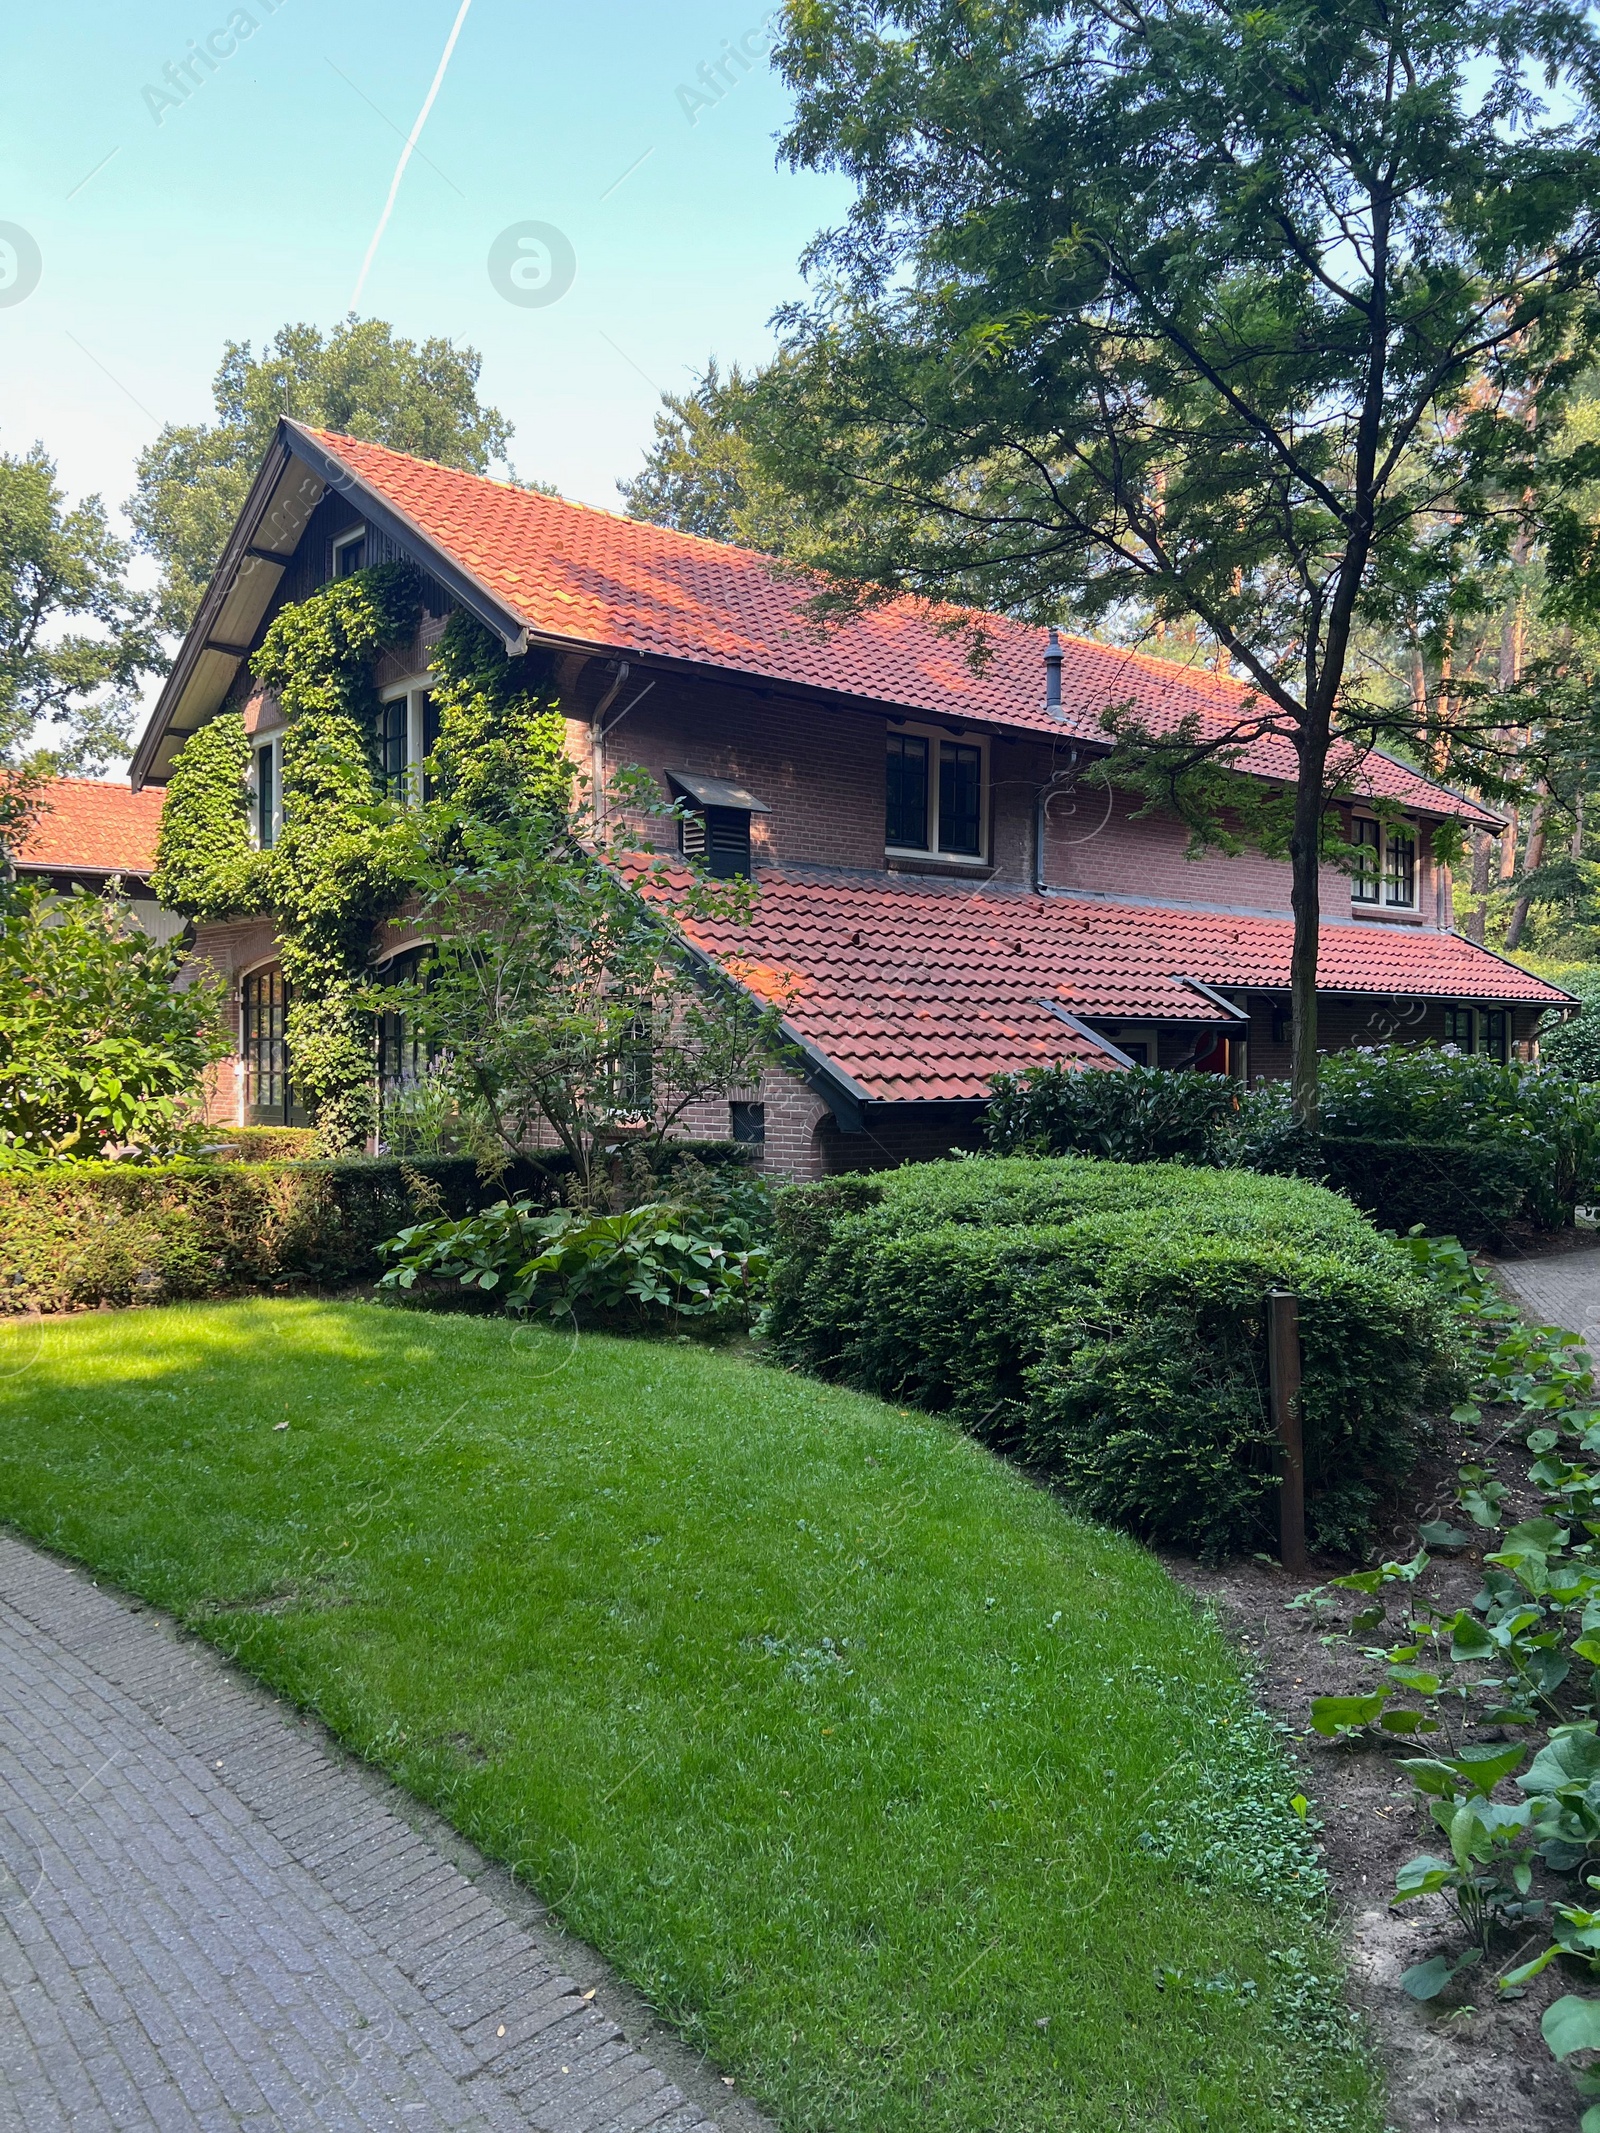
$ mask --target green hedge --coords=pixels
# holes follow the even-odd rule
[[[472,1158],[372,1159],[280,1163],[234,1160],[153,1165],[70,1163],[0,1171],[0,1313],[201,1299],[293,1286],[328,1289],[375,1279],[381,1270],[376,1247],[406,1226],[438,1216],[460,1217],[510,1195],[552,1200],[571,1164],[554,1155],[516,1161],[498,1178],[483,1181]],[[729,1142],[672,1143],[657,1166],[667,1171],[687,1153],[709,1167],[742,1164],[758,1151]]]
[[[1454,1389],[1455,1351],[1438,1301],[1346,1200],[1300,1180],[1170,1166],[1018,1158],[931,1164],[782,1194],[768,1330],[782,1360],[953,1416],[969,1431],[1058,1479],[1083,1509],[1146,1536],[1211,1555],[1271,1543],[1275,1513],[1274,1438],[1266,1395],[1263,1298],[1283,1286],[1302,1298],[1308,1498],[1313,1536],[1322,1546],[1359,1547],[1377,1504],[1414,1460],[1413,1415]]]
[[[156,1166],[86,1163],[0,1173],[0,1311],[57,1311],[107,1302],[116,1305],[208,1298],[289,1285],[330,1288],[376,1277],[378,1243],[431,1211],[465,1214],[483,1197],[475,1166],[468,1158],[410,1162],[352,1159],[335,1162],[286,1164],[181,1162]],[[537,1190],[542,1179],[529,1165],[528,1188]]]

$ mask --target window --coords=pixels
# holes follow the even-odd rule
[[[747,1101],[735,1101],[730,1104],[732,1139],[742,1145],[761,1145],[766,1140],[764,1103]]]
[[[1474,1014],[1470,1007],[1451,1005],[1444,1009],[1445,1029],[1444,1041],[1466,1054],[1474,1052]]]
[[[1360,849],[1352,878],[1352,901],[1357,904],[1374,905],[1380,901],[1380,827],[1376,820],[1357,817],[1351,823],[1351,842]]]
[[[279,788],[280,744],[275,739],[257,747],[254,752],[254,828],[257,847],[265,851],[275,844],[281,820]]]
[[[380,1013],[377,1019],[377,1063],[380,1097],[414,1084],[426,1074],[431,1055],[402,1011],[396,1009]],[[380,967],[377,976],[380,985],[391,986],[416,982],[426,963],[428,949],[421,947],[402,953]]]
[[[1483,1053],[1494,1061],[1504,1064],[1509,1061],[1509,1015],[1505,1009],[1486,1009],[1481,1015]]]
[[[929,742],[925,737],[891,732],[888,738],[886,843],[891,847],[926,849],[928,845],[928,764]]]
[[[1409,908],[1415,905],[1415,879],[1416,845],[1414,836],[1406,830],[1397,830],[1390,833],[1386,841],[1384,875],[1384,902],[1387,907]]]
[[[403,695],[382,703],[379,708],[378,729],[379,777],[384,798],[403,805],[408,798],[408,772],[410,768],[410,737],[411,709],[408,697]]]
[[[1144,1041],[1128,1041],[1117,1046],[1134,1066],[1145,1067],[1148,1063],[1148,1044]]]
[[[431,782],[424,777],[422,766],[438,740],[439,720],[432,690],[410,683],[388,694],[380,704],[376,732],[377,757],[381,789],[385,798],[403,806],[433,797]]]
[[[286,1122],[292,1105],[286,1038],[288,991],[281,969],[274,967],[246,975],[242,987],[242,1046],[245,1068],[247,1107],[258,1121]]]
[[[939,855],[959,860],[981,860],[985,854],[985,754],[984,747],[928,732],[892,730],[887,735],[886,782],[886,846],[890,851]]]
[[[342,579],[362,570],[366,561],[366,528],[362,528],[335,540],[332,553],[332,574],[335,579]]]

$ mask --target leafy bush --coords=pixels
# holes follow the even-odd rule
[[[379,1248],[390,1264],[378,1286],[397,1296],[426,1294],[443,1286],[493,1300],[509,1313],[537,1311],[558,1319],[648,1319],[656,1315],[749,1322],[767,1276],[771,1194],[761,1179],[691,1166],[679,1170],[678,1180],[690,1189],[676,1201],[654,1201],[617,1212],[559,1208],[545,1211],[529,1200],[506,1200],[462,1220],[434,1220],[406,1228]]]
[[[218,1159],[245,1162],[291,1162],[313,1159],[317,1135],[314,1128],[251,1126],[238,1128],[214,1127],[208,1129],[212,1137],[200,1152]]]
[[[0,883],[0,1150],[27,1158],[95,1160],[117,1147],[166,1156],[178,1151],[197,1122],[206,1070],[228,1047],[220,1025],[220,988],[209,981],[178,984],[184,954],[177,941],[159,942],[143,931],[120,894],[55,896],[32,884]]]
[[[1572,1020],[1564,1022],[1548,1018],[1539,1033],[1540,1062],[1546,1069],[1571,1078],[1589,1082],[1600,1081],[1600,967],[1580,966],[1551,973],[1552,980],[1577,995],[1581,1010]]]
[[[528,1201],[504,1202],[462,1221],[435,1221],[407,1228],[379,1249],[392,1262],[378,1286],[399,1296],[414,1293],[419,1282],[448,1284],[493,1300],[510,1313],[536,1311],[560,1320],[648,1319],[659,1313],[675,1319],[736,1319],[747,1324],[766,1274],[766,1253],[758,1247],[732,1246],[685,1208],[657,1202],[614,1213],[559,1208],[544,1213]]]
[[[989,1143],[998,1154],[1082,1154],[1129,1162],[1183,1160],[1199,1163],[1215,1160],[1241,1094],[1239,1084],[1220,1076],[1137,1067],[1121,1072],[1084,1071],[1066,1065],[995,1076],[985,1124]]]
[[[1390,1226],[1492,1236],[1518,1213],[1544,1228],[1570,1223],[1573,1204],[1600,1189],[1600,1092],[1565,1077],[1433,1046],[1397,1046],[1332,1053],[1321,1064],[1318,1128],[1313,1146],[1294,1125],[1286,1087],[1277,1083],[1252,1090],[1241,1113],[1234,1159],[1303,1173],[1311,1166]]]
[[[407,1164],[358,1158],[336,1162],[297,1164],[177,1162],[163,1165],[69,1163],[0,1172],[0,1311],[57,1311],[86,1306],[211,1298],[288,1285],[334,1288],[373,1278],[379,1272],[378,1245],[401,1225],[429,1214],[462,1214],[478,1203],[482,1190],[474,1164],[461,1160]],[[518,1180],[534,1190],[542,1173],[529,1164]]]
[[[1412,1462],[1411,1414],[1450,1389],[1455,1356],[1443,1307],[1397,1251],[1342,1199],[1300,1180],[1185,1167],[1008,1158],[957,1161],[791,1189],[779,1197],[768,1331],[782,1360],[955,1416],[967,1430],[1058,1477],[1087,1510],[1147,1536],[1217,1555],[1268,1535],[1275,1487],[1262,1320],[1266,1291],[1289,1287],[1301,1298],[1307,1380],[1303,1400],[1311,1525],[1321,1544],[1349,1546],[1360,1540],[1379,1496]]]

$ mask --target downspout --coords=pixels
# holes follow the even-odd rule
[[[594,794],[594,809],[596,828],[602,827],[604,818],[604,717],[626,680],[630,670],[629,661],[621,660],[612,683],[591,714],[591,770]]]

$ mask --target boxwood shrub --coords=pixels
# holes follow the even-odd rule
[[[1287,1287],[1300,1297],[1306,1376],[1303,1404],[1310,1525],[1317,1544],[1353,1550],[1363,1543],[1376,1505],[1412,1465],[1416,1413],[1453,1392],[1457,1360],[1444,1312],[1395,1251],[1343,1198],[1301,1180],[1186,1167],[1010,1157],[928,1165],[794,1189],[781,1196],[768,1332],[784,1361],[952,1416],[974,1434],[1056,1479],[1087,1513],[1209,1557],[1273,1542],[1276,1486],[1262,1316],[1268,1290]]]

